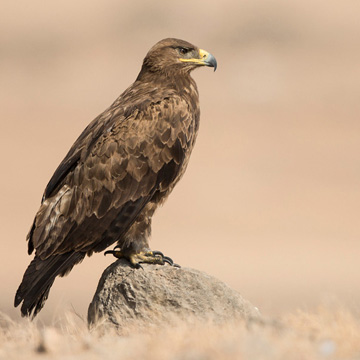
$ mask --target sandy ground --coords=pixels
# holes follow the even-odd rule
[[[229,284],[269,316],[276,316],[299,308],[311,309],[320,302],[336,302],[350,309],[359,304],[360,202],[360,101],[360,39],[359,4],[351,0],[340,3],[328,1],[241,0],[164,2],[160,1],[58,1],[46,3],[36,0],[28,2],[6,2],[2,7],[0,23],[0,147],[1,153],[0,200],[0,310],[19,322],[19,310],[12,307],[14,293],[31,258],[27,255],[25,238],[49,178],[83,128],[134,81],[146,52],[158,40],[171,36],[185,39],[214,54],[218,61],[218,70],[202,69],[194,73],[200,91],[202,118],[200,133],[187,173],[166,204],[154,218],[152,247],[163,251],[182,265],[205,271]],[[68,277],[56,280],[45,308],[39,316],[40,321],[50,324],[71,307],[84,317],[103,269],[114,260],[99,253],[76,267]]]

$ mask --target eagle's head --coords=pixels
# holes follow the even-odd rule
[[[168,39],[161,40],[150,49],[145,58],[143,64],[142,71],[165,74],[165,75],[174,76],[180,73],[188,73],[198,67],[203,66],[213,67],[215,72],[217,66],[217,62],[214,56],[190,43],[183,40],[171,38],[166,38]]]

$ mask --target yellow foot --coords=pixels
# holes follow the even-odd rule
[[[158,251],[144,251],[137,253],[124,253],[120,250],[115,250],[116,248],[115,246],[114,250],[105,251],[104,255],[111,254],[117,258],[124,258],[128,260],[133,267],[137,268],[141,268],[141,263],[164,265],[167,263],[171,265],[171,266],[180,267],[179,265],[174,263],[172,259],[166,256],[164,256],[162,252]]]

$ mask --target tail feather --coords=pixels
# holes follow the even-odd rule
[[[50,289],[57,275],[58,276],[64,276],[71,270],[74,265],[82,261],[85,256],[85,253],[75,252],[69,252],[64,254],[51,256],[48,258],[43,260],[36,256],[32,261],[25,272],[21,283],[16,293],[14,304],[16,308],[22,302],[21,310],[22,316],[30,316],[35,317],[37,313],[41,310],[48,297]]]

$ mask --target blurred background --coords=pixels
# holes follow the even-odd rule
[[[339,2],[324,0],[232,0],[214,1],[184,0],[176,2],[152,1],[44,1],[3,2],[0,18],[0,104],[1,190],[0,213],[0,310],[19,319],[19,309],[13,309],[14,294],[31,259],[27,254],[26,236],[40,203],[43,190],[54,171],[84,127],[136,79],[143,59],[150,47],[163,38],[174,37],[185,39],[212,53],[218,60],[217,73],[206,67],[193,73],[199,87],[202,113],[199,137],[186,174],[154,219],[151,248],[161,250],[183,266],[202,270],[226,282],[259,308],[263,314],[273,316],[300,308],[310,308],[322,302],[333,301],[352,307],[360,303],[360,220],[360,41],[359,2],[354,0]],[[69,308],[84,317],[102,272],[115,259],[97,254],[75,267],[68,277],[56,279],[45,307],[38,317],[44,322],[53,321]]]

